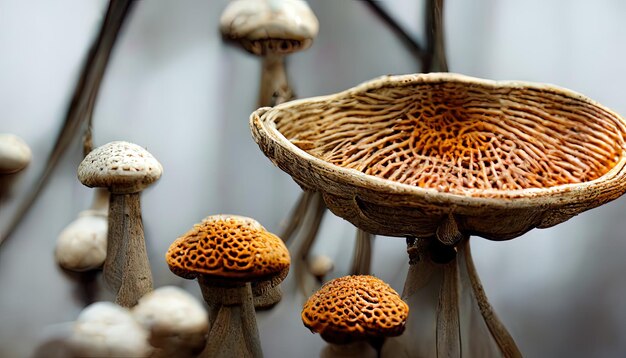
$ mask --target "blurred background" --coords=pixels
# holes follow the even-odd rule
[[[251,138],[247,119],[256,106],[261,60],[221,41],[217,23],[227,0],[138,1],[114,49],[96,105],[93,124],[95,146],[114,140],[127,140],[147,148],[165,167],[161,180],[142,194],[143,218],[155,285],[179,284],[200,297],[197,282],[181,280],[169,272],[163,256],[171,242],[209,214],[230,213],[253,217],[275,233],[300,194],[299,186],[266,159]],[[626,247],[625,197],[550,229],[534,230],[514,241],[492,242],[477,237],[472,240],[474,258],[489,300],[527,357],[626,357]],[[510,1],[500,0],[449,1],[445,3],[446,47],[450,71],[497,80],[511,79],[552,83],[584,94],[625,115],[626,49],[626,2],[615,0]],[[107,1],[59,0],[0,0],[0,132],[16,133],[32,147],[33,162],[13,188],[10,199],[0,205],[0,224],[4,226],[46,161],[64,117],[80,68],[106,9]],[[55,266],[53,251],[57,234],[91,203],[92,192],[76,180],[76,169],[82,157],[82,142],[77,135],[30,212],[0,251],[0,357],[27,357],[53,325],[74,320],[83,306],[76,294],[76,285]],[[359,0],[312,0],[308,2],[320,21],[320,33],[310,49],[288,57],[288,75],[298,98],[333,93],[381,75],[419,72],[420,65],[384,22]],[[259,317],[259,328],[266,357],[316,357],[324,342],[301,325],[299,315],[302,298],[291,298]],[[336,261],[332,277],[346,275],[354,242],[354,227],[328,212],[313,252],[327,254]],[[380,237],[375,240],[372,271],[401,292],[407,267],[404,239]],[[424,39],[422,1],[391,0],[378,2],[418,40]],[[110,299],[105,292],[98,297]]]

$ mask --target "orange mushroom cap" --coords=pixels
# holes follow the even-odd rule
[[[269,232],[254,219],[232,215],[216,215],[205,218],[201,223],[197,224],[189,231],[172,243],[166,255],[166,260],[171,271],[182,278],[192,279],[202,275],[207,278],[232,280],[241,282],[260,281],[271,279],[281,281],[287,274],[290,264],[290,257],[286,247],[281,239]]]
[[[308,299],[304,306],[301,314],[304,325],[313,332],[318,333],[327,341],[333,343],[348,343],[354,341],[377,337],[387,337],[400,335],[404,330],[409,309],[407,304],[402,300],[396,291],[383,281],[375,277],[367,275],[355,275],[338,278],[330,281]]]

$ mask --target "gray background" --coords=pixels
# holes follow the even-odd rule
[[[142,199],[144,223],[156,285],[181,284],[198,296],[197,283],[182,281],[170,273],[162,257],[171,242],[205,216],[218,213],[234,213],[254,217],[275,233],[300,192],[296,184],[263,156],[249,136],[248,116],[255,108],[260,67],[259,59],[222,43],[216,25],[226,1],[189,0],[152,0],[139,2],[116,47],[97,104],[94,121],[96,145],[121,139],[145,146],[164,165],[165,173],[158,183],[144,192]],[[476,238],[472,243],[476,263],[491,303],[528,357],[573,356],[626,356],[626,302],[624,214],[625,198],[578,216],[555,228],[533,231],[516,240],[498,243]],[[478,0],[470,1],[447,1],[446,18],[450,71],[492,79],[511,79],[553,83],[580,92],[621,113],[626,113],[624,97],[625,70],[626,2],[615,0],[594,1],[572,0],[548,1]],[[62,119],[82,60],[104,12],[105,1],[63,0],[0,0],[0,132],[15,132],[31,145],[34,161],[15,188],[12,199],[0,207],[0,220],[3,225],[16,203],[45,162]],[[28,357],[41,336],[55,329],[51,325],[74,320],[82,306],[73,294],[74,285],[56,268],[52,254],[57,234],[91,202],[91,192],[77,181],[75,171],[82,156],[77,138],[28,216],[0,253],[0,357]],[[318,0],[309,2],[320,21],[320,34],[311,49],[290,57],[288,73],[299,98],[336,92],[383,74],[401,74],[419,71],[419,64],[364,4],[353,0]],[[304,328],[299,321],[300,299],[288,299],[275,310],[259,318],[264,351],[268,357],[315,357],[322,346],[321,339]],[[321,238],[313,250],[335,258],[334,277],[346,274],[355,230],[346,222],[329,214],[324,219]],[[375,241],[373,272],[401,291],[406,269],[404,239],[380,238]],[[416,36],[421,37],[421,2],[381,1]]]

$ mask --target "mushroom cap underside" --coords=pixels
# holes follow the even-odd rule
[[[217,215],[205,218],[201,223],[197,224],[189,231],[172,243],[166,255],[166,260],[171,271],[179,276],[189,279],[201,276],[205,279],[211,279],[224,283],[231,282],[272,281],[274,285],[277,280],[282,281],[288,272],[290,264],[289,252],[281,239],[265,230],[256,220],[239,216]]]
[[[122,141],[114,141],[99,147],[88,153],[80,164],[77,172],[79,180],[88,187],[105,187],[116,193],[131,193],[141,191],[161,177],[163,169],[160,163],[145,149],[135,144]]]
[[[404,330],[409,308],[393,288],[378,278],[367,275],[355,275],[337,278],[328,282],[308,299],[302,310],[301,316],[304,325],[312,331],[321,334],[324,339],[332,343],[345,343],[372,338],[380,338],[400,335]]]
[[[434,234],[438,222],[450,214],[457,215],[465,231],[494,239],[509,239],[533,228],[555,225],[581,212],[619,197],[626,189],[624,170],[624,136],[626,125],[620,116],[584,96],[555,86],[517,82],[496,82],[454,74],[385,76],[333,95],[293,101],[271,108],[261,108],[251,115],[251,126],[254,138],[266,155],[305,189],[322,191],[329,209],[371,233],[395,236]],[[521,215],[520,222],[508,225]]]

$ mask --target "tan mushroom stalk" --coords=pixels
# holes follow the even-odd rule
[[[85,186],[106,188],[110,192],[109,207],[109,220],[106,258],[103,269],[104,279],[116,295],[116,303],[128,307],[135,305],[140,297],[152,290],[152,277],[146,251],[140,205],[140,192],[161,177],[163,167],[152,155],[138,145],[121,141],[115,141],[96,148],[85,157],[78,167],[78,178]]]
[[[204,298],[210,309],[210,330],[202,357],[261,357],[262,353],[254,308],[252,286],[263,292],[263,287],[274,287],[287,275],[290,263],[289,253],[281,239],[268,232],[255,220],[241,216],[229,215],[215,215],[206,218],[192,229],[172,243],[166,255],[166,261],[171,271],[177,275],[187,279],[197,278]]]
[[[487,302],[472,262],[468,244],[469,235],[474,235],[493,240],[513,239],[532,229],[556,225],[582,212],[618,198],[626,191],[626,122],[620,116],[583,95],[551,85],[517,82],[498,82],[445,73],[382,77],[333,95],[293,101],[270,108],[260,108],[250,116],[252,133],[261,150],[280,168],[289,174],[305,189],[321,191],[329,209],[361,229],[376,235],[406,237],[411,261],[403,296],[411,306],[418,305],[422,317],[409,318],[405,334],[384,348],[405,350],[412,356],[453,356],[483,348],[504,356],[521,356],[514,342]]]
[[[164,286],[146,294],[141,298],[136,306],[132,308],[132,315],[150,334],[150,344],[156,348],[151,357],[176,357],[180,358],[197,356],[205,346],[209,326],[208,313],[201,303],[183,289],[173,286]]]
[[[270,106],[287,101],[293,98],[293,94],[289,86],[284,66],[284,56],[288,54],[308,48],[317,34],[319,25],[317,19],[305,1],[301,0],[232,0],[222,14],[220,21],[220,30],[225,38],[237,42],[247,51],[263,58],[263,62],[259,100],[259,106]]]
[[[367,343],[378,341],[387,337],[398,336],[404,331],[405,322],[409,312],[409,307],[400,297],[395,290],[378,278],[367,275],[355,275],[338,278],[330,281],[308,299],[304,306],[301,314],[304,325],[315,333],[319,333],[323,339],[329,343],[320,356],[326,358],[335,357],[378,357],[377,351]]]

